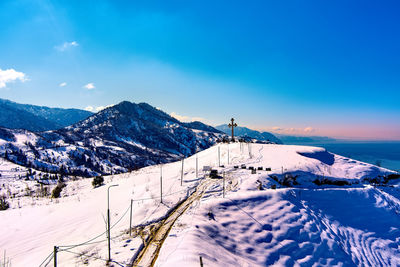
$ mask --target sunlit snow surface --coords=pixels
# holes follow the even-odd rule
[[[222,170],[226,172],[226,197],[222,198],[222,180],[215,181],[202,198],[196,201],[176,222],[164,243],[155,266],[198,266],[201,255],[205,266],[284,266],[400,266],[400,195],[398,185],[376,188],[363,184],[362,179],[388,174],[389,170],[329,153],[320,148],[279,145],[245,144],[220,144]],[[181,161],[162,166],[163,180],[164,204],[160,204],[160,165],[148,167],[132,173],[106,177],[106,185],[92,190],[91,179],[69,182],[65,191],[68,195],[56,202],[48,200],[40,206],[32,204],[0,212],[0,248],[12,261],[12,266],[38,266],[52,251],[54,246],[79,244],[104,233],[107,202],[107,187],[112,184],[120,184],[110,189],[111,225],[117,223],[112,230],[112,259],[125,266],[129,262],[142,242],[139,237],[132,238],[125,233],[129,225],[129,210],[130,200],[140,200],[133,202],[133,225],[141,225],[161,218],[192,189],[203,180],[195,178],[196,154],[184,161],[184,183],[180,185]],[[58,252],[58,266],[104,266],[108,254],[104,234],[91,242],[99,242]],[[280,177],[282,172],[297,175],[299,184],[294,188],[269,189],[271,185],[277,184],[269,175]],[[218,145],[198,153],[199,170],[206,166],[218,166]],[[353,185],[341,187],[328,186],[320,188],[311,182],[318,177],[350,181]],[[271,167],[272,171],[259,171],[255,174],[243,169],[234,169],[233,165],[242,165],[258,167]],[[256,189],[261,181],[264,191]],[[203,172],[199,171],[199,177],[203,178]],[[228,148],[230,158],[228,163]]]

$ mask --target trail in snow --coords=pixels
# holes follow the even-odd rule
[[[158,229],[156,230],[154,235],[145,246],[135,261],[132,266],[142,266],[144,267],[153,266],[156,260],[162,245],[170,230],[173,226],[175,222],[186,210],[196,200],[200,198],[212,181],[208,180],[202,183],[198,186],[196,191],[187,199],[176,208],[166,219],[162,221]]]

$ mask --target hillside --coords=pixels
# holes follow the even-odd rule
[[[58,130],[36,133],[25,130],[16,130],[0,128],[0,154],[15,163],[43,171],[50,171],[73,175],[86,176],[119,173],[158,163],[164,163],[177,160],[183,157],[191,155],[198,151],[205,149],[211,146],[225,135],[221,132],[200,122],[189,124],[183,123],[163,112],[145,103],[136,104],[125,101],[94,114],[88,118],[70,126]]]
[[[12,260],[13,266],[37,266],[41,263],[53,262],[53,246],[59,246],[57,261],[60,266],[104,266],[107,256],[107,245],[102,214],[107,210],[107,186],[119,184],[110,190],[111,228],[111,256],[116,266],[130,266],[144,246],[142,238],[146,238],[151,229],[158,229],[176,206],[196,190],[197,196],[174,222],[171,229],[167,233],[155,258],[138,258],[139,266],[149,266],[148,262],[154,260],[156,266],[199,266],[199,256],[203,259],[204,266],[369,266],[398,266],[400,262],[400,246],[398,220],[400,208],[399,180],[395,179],[373,186],[369,183],[371,179],[381,180],[392,172],[382,168],[333,154],[321,148],[266,144],[246,144],[234,143],[214,146],[185,159],[181,186],[181,162],[152,166],[130,173],[105,177],[105,185],[93,190],[88,179],[68,182],[63,197],[57,203],[44,199],[40,205],[31,204],[32,198],[10,199],[12,209],[1,212],[0,229],[0,247],[7,251],[6,257]],[[212,166],[225,174],[225,182],[221,179],[209,179],[203,171],[203,166]],[[316,184],[317,179],[331,181],[346,181],[348,185]],[[282,185],[287,177],[296,177],[297,184],[290,186]],[[132,215],[132,232],[129,236],[130,210],[131,199],[133,204]],[[221,151],[221,162],[225,167],[218,168],[218,151]],[[160,204],[160,180],[163,186],[163,200]],[[250,166],[264,168],[253,173],[249,170]],[[18,202],[22,203],[23,208],[16,208]]]
[[[88,111],[76,109],[48,108],[48,107],[16,103],[5,99],[0,99],[0,127],[15,129],[23,129],[36,132],[59,129],[70,125],[87,118],[93,114]]]

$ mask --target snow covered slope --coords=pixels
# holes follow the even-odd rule
[[[371,187],[370,179],[394,173],[389,170],[335,155],[319,148],[268,144],[244,144],[234,143],[214,146],[184,160],[183,180],[181,185],[181,161],[147,167],[134,172],[105,177],[106,185],[92,190],[89,180],[68,181],[66,189],[66,196],[57,201],[48,200],[39,206],[35,205],[0,212],[0,247],[12,261],[13,266],[33,266],[52,261],[53,246],[59,246],[58,266],[104,266],[107,258],[107,247],[104,220],[107,204],[107,189],[109,185],[120,185],[110,189],[112,256],[114,266],[127,266],[143,245],[141,237],[151,230],[153,223],[162,223],[161,219],[200,184],[208,189],[176,221],[164,242],[154,266],[198,266],[201,255],[205,266],[269,266],[275,264],[279,266],[398,266],[400,262],[400,231],[399,227],[400,193],[396,178],[388,182],[394,187],[384,186]],[[223,193],[224,180],[206,178],[203,170],[211,166],[225,173],[225,199]],[[321,177],[334,181],[347,181],[348,185],[340,186],[329,184],[318,185],[312,182]],[[131,200],[133,200],[132,218],[134,226],[132,236],[128,233]],[[287,176],[295,177],[296,183],[293,188],[282,185]],[[162,173],[163,203],[160,203],[160,180]],[[253,174],[249,167],[264,167]],[[243,163],[247,169],[240,168]],[[196,164],[199,170],[196,176]]]
[[[248,166],[272,166],[272,172],[267,174],[262,171],[250,175],[248,170],[237,170],[230,173],[227,180],[235,185],[225,198],[204,197],[175,223],[180,226],[172,229],[160,253],[156,266],[199,266],[200,255],[205,266],[400,266],[400,193],[398,185],[394,187],[373,187],[362,182],[364,178],[381,176],[392,172],[384,169],[329,153],[319,148],[275,145],[254,145],[250,150],[253,154],[253,160],[247,160]],[[276,183],[270,176],[281,175],[282,165],[284,172],[298,173],[301,179],[297,188],[265,189]],[[312,186],[311,181],[324,173],[331,179],[345,180],[355,185],[342,187],[324,186]],[[264,191],[258,191],[259,180],[263,185]]]

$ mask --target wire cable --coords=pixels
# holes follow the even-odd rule
[[[47,266],[48,265],[48,261],[45,265],[43,265],[46,261],[50,260],[48,259],[52,257],[54,252],[51,252],[39,266],[39,267],[43,266]]]
[[[102,233],[84,242],[74,245],[62,245],[58,247],[68,248],[66,249],[72,249],[79,246],[86,245],[90,244],[90,242],[98,238],[106,233],[107,233],[108,230],[107,230]],[[110,228],[110,230],[116,226],[122,219],[127,213],[129,211],[130,207],[130,204],[127,210],[126,210],[122,216],[118,219],[116,223],[113,224]],[[104,242],[104,240],[102,241],[97,241],[98,243],[103,242]],[[63,251],[65,251],[64,249]]]

